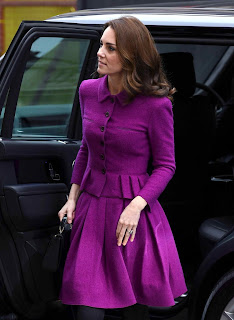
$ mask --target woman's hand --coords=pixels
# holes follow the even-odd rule
[[[65,204],[58,213],[58,215],[61,222],[63,218],[66,214],[67,216],[67,221],[70,225],[71,224],[75,216],[75,214],[76,204],[80,194],[80,186],[76,184],[72,184],[67,202]]]
[[[130,241],[133,242],[136,234],[136,231],[140,217],[141,212],[147,204],[147,203],[142,197],[138,196],[136,197],[135,197],[123,211],[118,222],[118,223],[116,231],[117,242],[118,246],[121,246],[121,244],[126,245],[130,237],[131,235],[131,237]]]
[[[65,204],[61,209],[58,214],[60,220],[61,222],[63,218],[66,214],[67,216],[67,221],[70,225],[71,224],[75,216],[76,202],[75,200],[69,200],[68,198],[68,200]]]

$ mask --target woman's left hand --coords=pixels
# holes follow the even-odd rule
[[[118,246],[121,246],[121,244],[126,245],[130,237],[131,235],[131,237],[130,241],[133,242],[136,234],[136,231],[140,217],[141,211],[143,210],[147,203],[142,197],[138,196],[132,200],[126,208],[125,208],[120,216],[117,227],[116,232],[117,242]]]

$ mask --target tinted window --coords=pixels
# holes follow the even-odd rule
[[[16,112],[13,131],[13,136],[47,136],[66,137],[69,119],[80,74],[88,47],[90,41],[85,39],[79,39],[52,37],[40,37],[32,45],[23,78],[19,95]]]

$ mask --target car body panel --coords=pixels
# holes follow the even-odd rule
[[[198,14],[194,15],[172,14],[159,14],[157,15],[138,13],[131,14],[139,19],[145,24],[149,26],[182,26],[205,27],[234,27],[233,17],[228,15],[224,16],[214,15],[200,15]],[[127,16],[130,14],[125,12],[118,14],[114,14],[82,16],[76,15],[78,16],[68,17],[68,18],[60,16],[55,18],[51,20],[47,18],[47,21],[71,23],[86,24],[103,24],[109,20],[118,18],[125,15]]]

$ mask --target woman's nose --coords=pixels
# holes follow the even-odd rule
[[[104,48],[100,47],[97,53],[98,56],[103,57],[105,56],[105,52],[104,54],[103,49]]]

